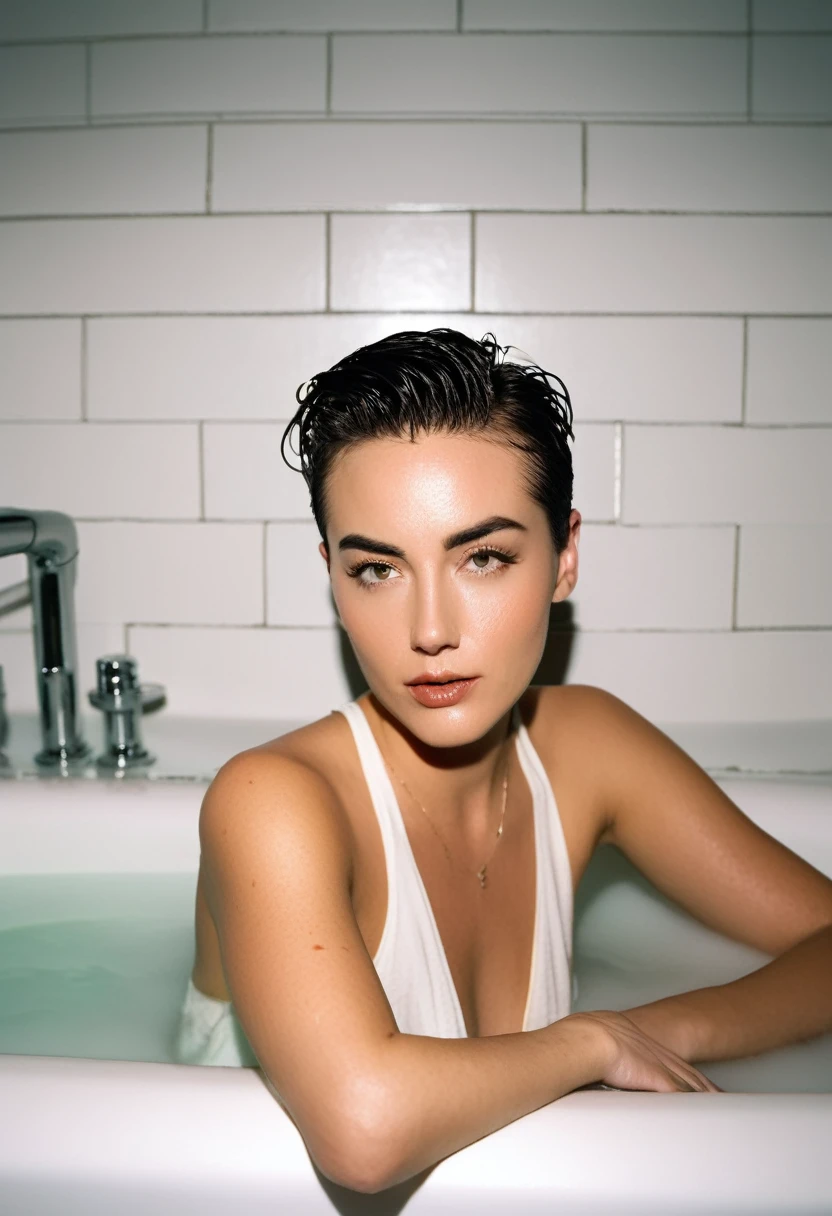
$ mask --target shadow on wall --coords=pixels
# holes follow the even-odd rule
[[[547,639],[542,658],[530,683],[544,685],[559,685],[563,683],[569,668],[575,633],[574,608],[570,601],[562,601],[550,605],[550,612]],[[342,665],[351,698],[355,699],[368,690],[368,685],[356,659],[347,634],[343,628],[338,629]]]

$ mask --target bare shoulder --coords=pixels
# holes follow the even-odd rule
[[[200,812],[199,833],[203,861],[209,870],[225,871],[236,862],[243,863],[265,852],[279,854],[282,859],[281,869],[294,852],[313,850],[321,862],[325,858],[348,879],[352,857],[352,839],[337,794],[323,772],[286,748],[267,744],[237,754],[222,766],[206,792]]]

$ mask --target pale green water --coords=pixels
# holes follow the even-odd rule
[[[0,1053],[29,1054],[173,1063],[173,1039],[193,960],[193,920],[196,874],[122,874],[15,876],[0,877]],[[624,1009],[689,989],[731,981],[765,963],[767,957],[706,930],[668,902],[614,849],[598,850],[577,893],[575,912],[575,973],[578,991],[573,1009]],[[754,1058],[698,1066],[726,1090],[745,1092],[832,1092],[832,1033],[806,1044],[798,1044]]]
[[[88,1058],[172,1062],[171,1039],[193,961],[193,920],[196,874],[167,874],[5,876],[0,881],[0,1053],[56,1055]]]

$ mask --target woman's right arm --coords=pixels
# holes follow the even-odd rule
[[[404,1180],[481,1137],[579,1087],[598,1081],[630,1088],[661,1090],[716,1088],[695,1069],[640,1032],[624,1015],[612,1012],[572,1015],[539,1030],[475,1038],[447,1039],[400,1033],[355,919],[350,899],[352,842],[333,790],[319,774],[286,756],[254,750],[235,757],[218,774],[205,797],[199,822],[206,897],[218,930],[224,973],[238,1018],[264,1072],[299,1129],[318,1168],[333,1181],[360,1191],[374,1192]]]

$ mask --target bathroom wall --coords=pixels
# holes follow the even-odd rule
[[[126,647],[140,659],[142,676],[168,685],[169,713],[272,718],[318,717],[352,693],[348,647],[337,625],[303,479],[283,464],[278,447],[298,384],[357,346],[400,328],[447,324],[520,347],[567,382],[575,413],[575,504],[583,513],[580,580],[568,613],[556,613],[540,679],[604,685],[657,722],[832,718],[832,5],[821,0],[373,0],[4,0],[0,23],[0,502],[71,512],[81,535],[78,605],[83,691],[92,686],[95,655]],[[11,710],[34,708],[28,609],[0,620],[0,650]],[[0,564],[0,585],[25,576],[22,561]]]

